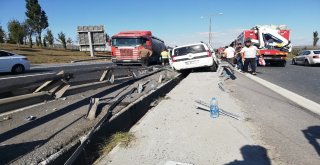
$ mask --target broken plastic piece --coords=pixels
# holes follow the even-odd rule
[[[27,117],[26,120],[31,121],[36,119],[36,117],[31,115]]]

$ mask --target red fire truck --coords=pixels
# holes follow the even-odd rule
[[[261,55],[265,60],[267,64],[270,63],[275,63],[279,64],[284,67],[286,65],[286,61],[288,53],[292,51],[292,46],[290,40],[289,41],[290,32],[285,25],[276,26],[274,25],[264,25],[262,26],[256,26],[252,28],[249,30],[244,30],[238,37],[236,41],[236,43],[242,43],[244,46],[244,41],[250,39],[254,45],[256,45],[260,51]]]
[[[113,62],[117,64],[123,64],[127,63],[134,64],[141,64],[141,58],[138,52],[143,47],[150,50],[152,53],[148,60],[148,64],[151,63],[156,63],[160,62],[160,55],[162,51],[166,48],[164,41],[154,36],[153,36],[151,31],[122,31],[124,32],[119,32],[119,33],[112,36],[110,46],[111,44],[111,48],[112,62]]]

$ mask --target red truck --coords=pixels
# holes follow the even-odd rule
[[[166,47],[164,41],[154,36],[153,36],[151,31],[124,31],[118,33],[113,36],[112,36],[110,44],[111,48],[112,62],[118,64],[123,64],[127,63],[132,64],[141,64],[141,58],[139,54],[139,50],[143,47],[150,50],[152,53],[148,60],[148,63],[156,63],[160,62],[160,55],[162,51],[166,49]]]
[[[264,25],[262,26],[256,26],[252,28],[249,30],[245,30],[240,34],[236,40],[236,43],[242,43],[244,46],[244,41],[250,39],[254,45],[258,46],[257,47],[260,51],[261,56],[265,59],[266,63],[269,64],[275,63],[280,65],[284,67],[286,65],[286,61],[288,53],[292,51],[292,46],[290,40],[290,30],[284,25],[277,26],[273,25]]]

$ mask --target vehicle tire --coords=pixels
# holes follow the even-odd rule
[[[292,65],[296,65],[297,64],[295,60],[293,58],[292,60]]]
[[[142,59],[141,61],[141,65],[144,67],[148,67],[150,65],[150,61],[147,57],[146,59]]]
[[[310,61],[306,60],[305,59],[304,66],[310,66],[309,62]]]
[[[11,72],[15,74],[19,74],[24,72],[25,70],[24,66],[20,64],[16,64],[18,65],[14,65],[12,68]]]
[[[217,71],[217,65],[214,61],[213,64],[213,65],[209,67],[209,69],[212,73],[213,72]]]
[[[282,61],[280,64],[281,67],[285,67],[286,65],[286,61]]]

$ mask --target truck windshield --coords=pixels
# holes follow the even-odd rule
[[[112,46],[134,46],[141,45],[146,43],[146,39],[142,38],[113,38],[112,41]]]

